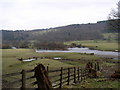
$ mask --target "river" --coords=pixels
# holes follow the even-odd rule
[[[36,52],[70,52],[83,53],[95,53],[93,54],[101,57],[107,57],[111,58],[118,59],[118,57],[120,53],[120,52],[107,51],[93,50],[92,50],[88,48],[79,48],[75,47],[77,48],[68,48],[68,50],[36,50]]]

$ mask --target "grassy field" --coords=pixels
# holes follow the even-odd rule
[[[32,69],[38,64],[41,63],[46,66],[49,64],[49,69],[60,69],[60,67],[70,67],[77,66],[84,67],[88,60],[90,61],[94,61],[96,60],[101,61],[101,67],[102,66],[115,66],[115,64],[112,64],[106,63],[100,60],[102,60],[102,58],[92,55],[87,54],[73,53],[37,53],[32,49],[5,49],[3,50],[2,51],[2,68],[3,74],[11,73],[15,72],[19,72],[23,69],[27,70]],[[31,58],[36,56],[37,57],[59,57],[69,59],[75,59],[74,61],[63,61],[50,59],[39,59],[35,61],[29,62],[22,62],[18,60],[18,58],[22,58],[26,59],[30,57]],[[21,78],[19,77],[13,77],[9,78],[10,77],[6,78],[2,78],[5,79],[7,81],[11,81],[17,78]],[[80,59],[80,61],[75,61],[77,59]],[[28,87],[30,87],[29,85],[30,81],[28,83]],[[92,85],[94,85],[93,83]],[[80,87],[79,85],[78,87]]]
[[[111,88],[114,88],[115,89],[115,88],[120,88],[120,83],[118,83],[118,80],[114,80],[114,81],[106,78],[97,78],[96,80],[94,77],[93,79],[90,79],[91,78],[87,79],[88,80],[82,81],[80,84],[76,84],[76,85],[71,86],[69,85],[69,86],[64,86],[64,88],[90,88],[93,89],[93,88],[96,88],[97,89],[97,88],[99,89],[100,87],[101,89],[105,89],[106,90],[107,89],[107,90]],[[105,89],[105,88],[107,88]]]
[[[34,68],[36,64],[41,63],[43,63],[45,66],[49,64],[50,67],[53,68],[51,67],[55,68],[58,67],[58,68],[63,66],[64,67],[70,66],[73,64],[68,64],[68,62],[64,62],[63,64],[63,62],[50,59],[43,59],[30,62],[25,62],[23,63],[17,59],[22,58],[26,59],[30,57],[30,58],[35,57],[58,57],[70,59],[81,59],[85,61],[86,60],[98,60],[101,58],[93,55],[86,54],[74,53],[37,53],[33,50],[31,49],[5,49],[3,50],[2,51],[3,55],[2,56],[3,74],[4,74],[17,71],[23,69],[30,69]],[[74,63],[73,65],[75,65]]]
[[[103,50],[109,51],[113,51],[118,50],[118,42],[109,42],[105,40],[85,40],[83,41],[75,41],[65,42],[66,45],[68,45],[72,43],[74,43],[78,45],[81,44],[83,46],[88,47],[92,49]]]
[[[81,44],[83,46],[88,47],[92,49],[103,50],[109,51],[113,51],[118,50],[118,33],[103,33],[102,36],[103,36],[103,40],[91,40],[77,41],[71,41],[63,43],[66,45],[71,45],[69,44],[74,43],[78,45]]]
[[[63,63],[59,61],[48,59],[43,59],[30,62],[23,62],[23,63],[17,59],[20,58],[24,58],[26,59],[30,57],[31,58],[36,56],[38,57],[45,56],[47,56],[40,53],[35,53],[34,50],[30,49],[7,49],[2,51],[3,53],[2,60],[3,70],[3,74],[6,74],[7,73],[19,71],[23,69],[32,69],[37,65],[35,64],[42,63],[45,65],[45,66],[49,64],[50,67],[53,68],[51,67],[55,68],[58,67],[58,68],[62,66],[64,67],[71,66],[71,65]]]
[[[115,42],[117,39],[118,41],[118,35],[119,37],[118,33],[103,33],[103,38],[106,39],[109,43],[110,41]]]
[[[49,63],[49,69],[59,69],[61,67],[73,67],[73,65],[65,63],[64,63],[60,61],[49,59],[39,59],[35,61],[29,62],[22,62],[18,60],[18,58],[22,58],[26,59],[30,57],[30,58],[35,57],[35,56],[40,57],[44,55],[45,56],[44,54],[39,53],[35,53],[35,51],[31,49],[4,49],[6,50],[2,50],[3,55],[2,56],[2,71],[3,73],[1,74],[4,74],[2,75],[11,73],[16,72],[20,72],[23,70],[21,69],[29,70],[34,69],[36,65],[41,63],[46,67]],[[11,82],[17,80],[21,78],[21,76],[13,76],[11,77],[4,78],[3,76],[3,79],[5,82]],[[33,82],[34,81],[36,80],[29,81],[28,79],[27,83],[27,87],[32,87],[29,83]],[[8,85],[8,87],[17,87],[20,85],[15,84],[14,86]],[[28,77],[35,74],[32,73],[27,75]]]

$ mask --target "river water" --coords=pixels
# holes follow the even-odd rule
[[[77,48],[68,48],[68,50],[36,50],[36,52],[70,52],[83,53],[94,53],[94,55],[101,56],[102,57],[106,57],[118,59],[118,57],[120,53],[120,52],[106,51],[95,50],[91,50],[88,48],[79,48],[75,47]]]

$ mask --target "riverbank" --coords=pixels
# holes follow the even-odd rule
[[[73,43],[77,45],[79,45],[90,48],[91,49],[95,50],[108,51],[117,51],[118,53],[119,50],[118,45],[118,41],[112,40],[114,41],[100,40],[86,40],[82,41],[71,41],[63,43],[66,45],[69,45]]]
[[[68,50],[37,50],[35,51],[41,53],[45,52],[43,53],[47,52],[45,53],[49,52],[50,53],[51,52],[56,53],[54,52],[58,53],[56,52],[67,53],[87,53],[92,55],[96,55],[96,56],[108,58],[108,57],[111,58],[115,59],[113,58],[118,59],[118,52],[106,51],[95,50],[91,50],[88,48],[79,48],[75,47],[77,48],[68,48]]]

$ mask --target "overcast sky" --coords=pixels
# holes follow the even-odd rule
[[[92,23],[103,20],[106,20],[112,8],[116,8],[116,3],[120,0],[0,0],[0,13],[1,11],[0,18],[0,29],[19,30],[27,30],[38,29],[54,27],[67,25],[72,24]]]

